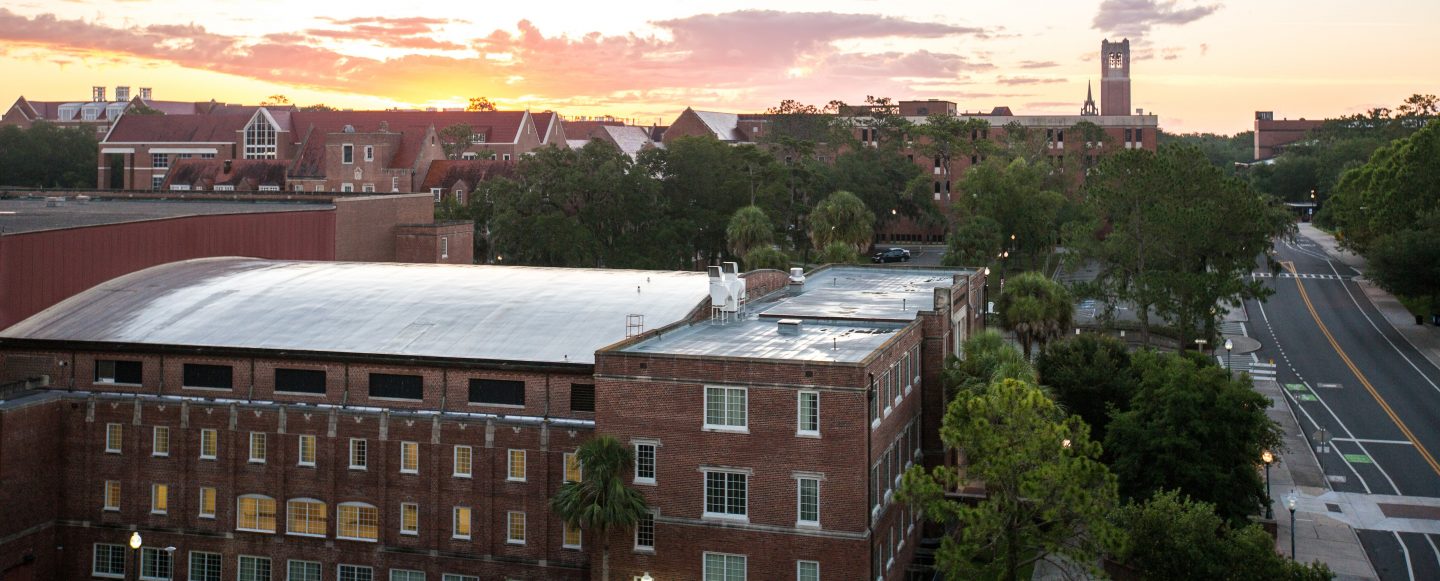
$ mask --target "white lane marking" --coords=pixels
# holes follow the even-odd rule
[[[1413,566],[1408,548],[1400,536],[1398,532],[1392,531],[1392,534],[1400,545],[1405,561],[1408,573],[1408,579],[1413,580],[1415,579]]]
[[[1385,444],[1402,445],[1413,445],[1413,443],[1407,440],[1390,440],[1374,439],[1352,438],[1333,438],[1332,441],[1339,441],[1359,443]]]

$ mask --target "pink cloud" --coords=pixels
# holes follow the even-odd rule
[[[1219,4],[1202,4],[1186,7],[1180,6],[1179,0],[1103,0],[1092,23],[1093,28],[1123,37],[1142,38],[1156,25],[1184,25],[1204,18],[1219,10]]]

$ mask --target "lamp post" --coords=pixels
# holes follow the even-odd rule
[[[986,266],[984,269],[985,282],[982,299],[983,303],[982,308],[982,330],[987,329],[988,327],[988,316],[990,312],[990,304],[988,300],[988,296],[990,269]]]
[[[1233,341],[1229,338],[1227,338],[1224,343],[1224,347],[1226,351],[1226,366],[1227,374],[1230,374],[1232,366],[1231,354],[1233,349]]]
[[[141,535],[136,531],[132,533],[129,542],[129,546],[132,550],[132,567],[134,575],[133,579],[138,579],[140,566],[139,557],[140,550],[143,545],[143,541]]]
[[[1287,504],[1291,517],[1291,554],[1292,560],[1298,560],[1296,557],[1295,532],[1295,517],[1297,498],[1296,492],[1292,490],[1287,499]]]
[[[1265,466],[1266,504],[1265,518],[1268,520],[1273,520],[1273,499],[1271,495],[1270,478],[1270,468],[1275,459],[1273,453],[1266,449],[1262,454],[1262,460]]]

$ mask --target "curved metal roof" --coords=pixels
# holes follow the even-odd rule
[[[645,329],[654,329],[683,319],[708,299],[707,273],[695,272],[377,263],[279,261],[238,258],[209,258],[160,265],[103,283],[0,332],[0,338],[216,347],[497,360],[523,362],[593,364],[596,350],[626,338],[626,314],[644,314]]]

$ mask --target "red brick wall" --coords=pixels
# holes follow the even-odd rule
[[[709,136],[714,138],[714,134],[709,128],[692,110],[686,110],[667,128],[662,138],[663,143],[669,144],[682,137]]]
[[[426,223],[433,221],[433,198],[427,194],[407,194],[335,199],[335,217],[334,260],[349,261],[389,262],[396,261],[395,235],[394,230],[396,225]]]
[[[34,561],[9,573],[5,577],[44,579],[55,578],[60,561],[53,551],[55,540],[54,520],[61,503],[61,465],[57,460],[61,455],[61,404],[47,398],[31,396],[36,402],[15,401],[0,410],[0,506],[5,517],[0,519],[0,539],[12,539],[0,545],[0,570],[22,563],[30,555]]]
[[[473,264],[474,230],[473,222],[466,221],[461,223],[398,226],[396,230],[396,262],[447,264]],[[443,247],[449,250],[442,254],[441,238],[447,240]]]

